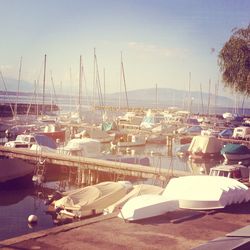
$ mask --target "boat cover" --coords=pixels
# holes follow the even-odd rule
[[[248,154],[250,153],[250,149],[246,146],[241,144],[237,144],[229,143],[230,144],[226,144],[223,148],[222,147],[221,154]]]
[[[103,182],[98,184],[82,188],[64,193],[64,197],[56,201],[55,202],[55,207],[59,207],[68,210],[72,211],[76,216],[80,217],[102,213],[104,208],[105,208],[119,200],[127,194],[128,190],[131,190],[132,185],[126,185],[122,182]]]
[[[196,153],[200,152],[205,154],[206,153],[219,153],[222,148],[222,143],[218,138],[214,136],[204,135],[200,135],[193,137],[193,138],[190,145],[188,149],[188,151],[192,153]]]

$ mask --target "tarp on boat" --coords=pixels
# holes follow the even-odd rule
[[[85,157],[87,157],[100,156],[101,152],[101,145],[99,141],[91,138],[84,138],[86,137],[79,139],[77,138],[70,140],[67,145],[63,148],[61,148],[60,147],[59,152],[66,153],[70,151],[81,151],[82,153],[81,155]]]
[[[204,135],[197,135],[199,136],[194,136],[188,149],[188,151],[192,153],[196,153],[200,152],[205,154],[206,153],[219,153],[222,148],[222,143],[218,138],[214,136]]]
[[[124,182],[103,182],[98,184],[82,188],[64,193],[64,197],[54,202],[56,207],[64,208],[65,210],[69,210],[79,217],[97,214],[103,212],[103,209],[114,203],[120,199],[127,194],[128,190],[131,190],[132,185],[124,184]]]
[[[250,153],[250,149],[246,146],[241,144],[237,144],[229,143],[230,144],[226,144],[221,150],[221,154],[226,154],[224,153],[231,154],[248,154]]]

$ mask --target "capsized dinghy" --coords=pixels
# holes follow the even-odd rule
[[[104,209],[104,214],[109,214],[114,212],[121,208],[128,200],[134,197],[147,194],[160,194],[162,193],[164,189],[158,186],[147,184],[141,184],[137,185],[134,185],[133,188],[128,194],[121,198],[121,199],[110,206]]]
[[[210,176],[200,175],[198,176],[187,176],[176,178],[171,179],[164,191],[162,195],[169,199],[175,200],[179,200],[179,207],[181,208],[201,210],[219,209],[232,204],[246,202],[250,200],[250,191],[247,186],[237,180],[221,176]]]
[[[130,221],[134,221],[153,217],[165,214],[167,212],[176,210],[180,207],[177,200],[169,200],[168,198],[161,195],[145,194],[147,195],[143,195],[135,197],[129,200],[125,204],[118,215],[121,218]]]

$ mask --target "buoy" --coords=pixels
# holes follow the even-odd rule
[[[30,215],[28,218],[28,222],[31,223],[37,223],[38,219],[39,218],[35,215]]]

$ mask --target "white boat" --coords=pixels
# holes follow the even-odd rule
[[[8,147],[19,148],[29,148],[35,150],[39,150],[47,148],[47,151],[54,150],[55,150],[57,146],[54,140],[43,134],[21,134],[16,137],[16,140],[12,141],[6,142],[4,146]],[[33,148],[31,147],[34,146]]]
[[[249,171],[248,167],[245,166],[240,164],[234,164],[230,165],[220,165],[210,168],[209,176],[222,176],[239,180],[240,181],[249,181]]]
[[[164,191],[162,195],[170,200],[179,200],[179,207],[181,208],[199,210],[203,210],[220,209],[224,207],[235,203],[248,202],[250,198],[250,191],[247,186],[237,180],[221,176],[212,176],[199,175],[195,176],[188,176],[176,178],[171,179]]]
[[[58,153],[71,156],[76,156],[87,157],[94,158],[92,157],[100,158],[101,156],[101,145],[99,141],[91,138],[84,138],[78,139],[80,138],[76,138],[71,140],[70,140],[65,147],[59,147],[57,150]]]
[[[160,194],[162,193],[164,189],[158,186],[147,184],[141,184],[137,185],[134,185],[132,190],[125,196],[115,203],[108,207],[104,209],[104,214],[109,214],[119,210],[129,199],[142,195],[149,194]]]
[[[54,203],[56,209],[59,208],[63,208],[60,212],[61,215],[65,214],[80,218],[87,216],[101,214],[105,208],[119,200],[129,192],[132,188],[132,184],[129,182],[104,182],[94,185],[63,193],[64,197],[58,200]]]
[[[92,129],[88,129],[84,130],[78,134],[75,135],[76,138],[81,138],[85,137],[97,140],[102,143],[107,143],[111,142],[114,138],[114,135],[109,134],[105,131],[100,130],[102,129],[96,128],[90,128]]]
[[[221,155],[220,151],[222,148],[222,143],[217,137],[208,135],[200,135],[198,136],[194,136],[188,149],[188,151],[190,155],[189,157],[192,159],[204,159],[209,158],[209,159],[218,157],[217,158],[221,157]]]
[[[35,166],[27,162],[20,159],[12,158],[14,159],[5,158],[4,159],[0,159],[0,185],[13,183],[14,184],[18,182],[19,183],[24,183],[28,181],[32,181],[32,174],[33,176]]]
[[[140,220],[157,216],[162,215],[170,211],[173,211],[178,209],[179,207],[178,200],[170,200],[166,197],[161,195],[145,194],[147,195],[143,195],[135,197],[129,200],[125,203],[120,212],[117,216],[125,220],[132,221]]]

